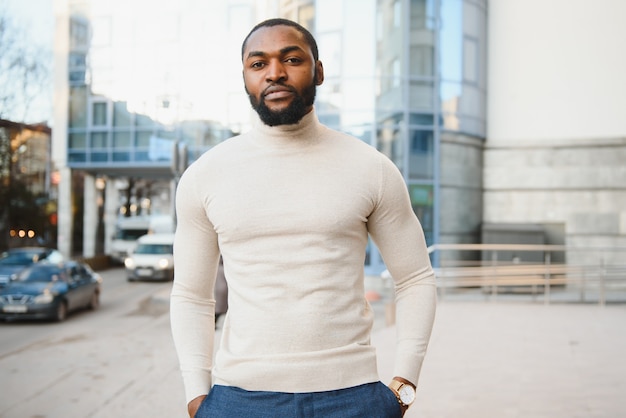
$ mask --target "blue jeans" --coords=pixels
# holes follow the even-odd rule
[[[393,392],[383,382],[375,382],[344,389],[323,392],[307,393],[288,393],[280,392],[248,391],[235,387],[215,385],[211,390],[199,408],[195,418],[401,418],[401,408]]]

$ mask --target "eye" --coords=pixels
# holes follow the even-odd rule
[[[264,65],[265,67],[265,63],[260,61],[256,61],[250,64],[250,68],[254,69],[258,69],[263,68]]]
[[[290,57],[285,60],[286,63],[297,64],[301,63],[302,61],[303,60],[297,57]]]

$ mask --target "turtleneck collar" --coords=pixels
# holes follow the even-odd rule
[[[322,126],[319,122],[314,107],[310,112],[305,115],[298,123],[290,125],[280,125],[271,127],[263,123],[257,115],[254,120],[253,128],[252,132],[253,136],[253,141],[265,146],[278,146],[282,147],[291,146],[301,146],[305,144],[311,145],[319,141],[320,133],[320,129]]]

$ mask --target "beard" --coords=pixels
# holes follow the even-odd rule
[[[316,94],[316,84],[314,80],[312,83],[303,90],[301,94],[296,91],[293,87],[280,83],[275,83],[287,88],[295,95],[289,106],[281,110],[273,111],[267,106],[263,95],[258,99],[248,92],[247,86],[246,90],[252,107],[257,113],[263,123],[269,126],[289,125],[298,123],[309,111],[309,107],[313,105]]]

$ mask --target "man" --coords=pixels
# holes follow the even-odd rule
[[[434,320],[436,291],[422,229],[413,212],[402,175],[388,158],[356,138],[329,129],[318,122],[313,105],[317,86],[323,83],[324,75],[315,40],[305,28],[288,20],[272,19],[255,26],[242,44],[243,80],[252,105],[260,119],[251,131],[214,146],[187,169],[179,183],[176,200],[178,223],[175,242],[175,277],[171,300],[172,331],[181,366],[190,417],[323,417],[401,417],[412,400]],[[376,243],[395,281],[397,314],[396,376],[388,386],[379,381],[375,349],[369,344],[374,315],[364,296],[364,257],[369,234]],[[214,283],[221,253],[229,288],[229,309],[223,324],[221,342],[213,363],[214,335]]]
[[[215,305],[214,311],[215,325],[217,328],[217,322],[220,316],[226,313],[228,308],[228,289],[224,271],[223,262],[221,256],[220,258],[216,280],[214,285]]]

